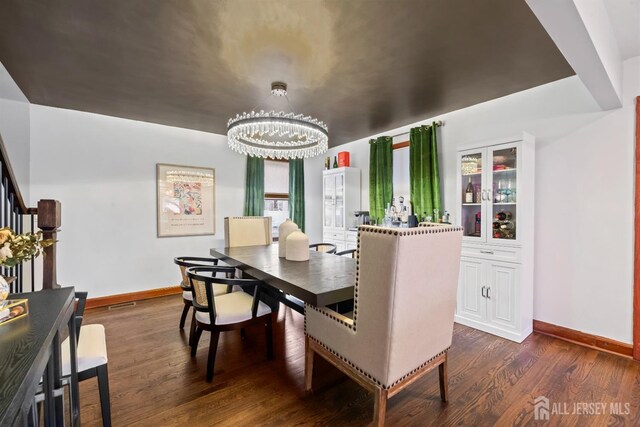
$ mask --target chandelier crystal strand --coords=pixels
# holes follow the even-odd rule
[[[261,110],[257,112],[253,111],[235,117],[228,121],[228,143],[230,148],[239,153],[252,156],[290,159],[301,158],[307,158],[320,155],[328,150],[328,129],[325,123],[314,118],[300,114]],[[272,96],[286,96],[286,84],[277,82],[272,84]]]

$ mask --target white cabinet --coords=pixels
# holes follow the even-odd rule
[[[533,247],[535,142],[532,136],[525,134],[521,137],[475,144],[461,149],[458,153],[457,187],[458,195],[457,220],[464,230],[456,318],[457,322],[521,343],[532,331],[533,313]]]
[[[486,306],[484,298],[484,286],[486,274],[484,261],[471,258],[462,258],[461,261],[458,294],[457,311],[458,315],[477,321],[483,321],[486,317]]]
[[[338,252],[348,248],[347,235],[353,212],[360,210],[360,170],[356,168],[346,167],[342,167],[323,171],[323,242],[336,244]]]
[[[524,336],[521,332],[518,313],[519,283],[520,268],[519,264],[473,258],[462,257],[461,261],[456,318],[457,322],[519,342],[531,333],[530,329]]]
[[[517,330],[516,304],[518,288],[517,281],[519,266],[518,264],[512,264],[488,261],[486,288],[484,292],[487,303],[487,318],[490,323],[509,330]]]
[[[358,231],[348,230],[346,234],[346,245],[345,249],[349,250],[350,249],[357,249],[357,243]]]

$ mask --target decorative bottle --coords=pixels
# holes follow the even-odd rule
[[[409,215],[407,208],[407,206],[403,206],[401,214],[401,221],[404,227],[408,223],[408,219]]]
[[[334,156],[333,168],[338,168],[337,156]]]
[[[468,184],[465,191],[465,203],[474,203],[474,189],[471,181],[471,177],[469,177],[468,182]]]
[[[507,211],[502,211],[497,213],[496,212],[495,219],[498,221],[508,221],[512,219],[512,215],[511,212]]]

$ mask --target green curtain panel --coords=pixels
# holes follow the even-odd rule
[[[438,154],[437,143],[437,127],[435,123],[430,126],[422,126],[410,129],[410,136],[410,195],[414,213],[420,218],[424,214],[429,215],[433,215],[433,210],[437,208],[442,215],[442,204],[441,199]],[[433,219],[437,222],[437,217]]]
[[[289,217],[304,233],[305,227],[305,211],[304,188],[304,159],[291,159],[289,162]]]
[[[388,203],[392,202],[393,192],[393,178],[392,145],[392,138],[387,136],[383,136],[376,139],[370,139],[370,160],[369,183],[369,205],[370,217],[380,224],[384,217],[384,211]]]
[[[259,157],[253,157],[247,156],[246,179],[244,214],[246,216],[264,216],[264,159]]]

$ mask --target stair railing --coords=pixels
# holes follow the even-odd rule
[[[61,223],[61,213],[60,202],[48,199],[39,200],[36,208],[27,206],[22,196],[5,147],[4,142],[0,135],[0,227],[10,227],[17,233],[23,233],[29,231],[36,232],[36,226],[43,232],[43,239],[56,239]],[[32,258],[31,260],[11,268],[0,267],[0,274],[11,279],[10,282],[11,292],[25,292],[37,290],[36,281],[36,261]],[[58,287],[56,276],[56,244],[44,249],[44,255],[42,259],[42,289],[49,289]]]

